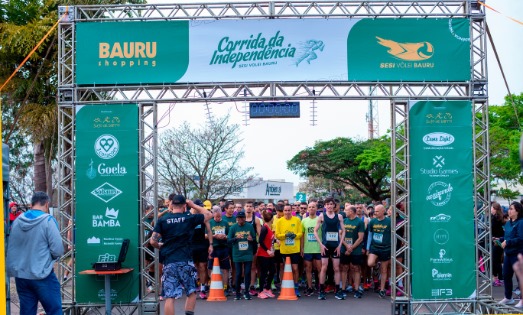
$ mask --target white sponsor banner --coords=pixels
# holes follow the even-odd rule
[[[185,74],[178,82],[200,82],[204,77],[206,82],[229,82],[234,78],[239,78],[243,81],[261,81],[346,80],[348,76],[347,71],[347,40],[349,32],[358,19],[305,19],[301,20],[289,19],[273,20],[229,20],[207,21],[191,21],[189,33],[189,65]]]
[[[251,187],[244,188],[240,191],[233,194],[228,195],[227,198],[234,199],[250,199],[254,200],[277,199],[287,199],[292,200],[294,197],[294,187],[293,183],[289,182],[265,181],[255,181],[257,182],[246,184]],[[254,184],[253,187],[249,185]]]

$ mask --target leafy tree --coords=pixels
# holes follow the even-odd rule
[[[242,169],[239,164],[244,155],[238,124],[229,124],[229,115],[216,119],[210,124],[196,128],[188,122],[171,129],[160,135],[158,161],[159,159],[159,175],[161,179],[161,185],[174,189],[175,192],[189,196],[199,197],[203,199],[219,199],[241,188],[245,188],[254,176],[250,174],[252,168]]]
[[[374,200],[382,200],[390,196],[390,139],[386,137],[372,140],[357,140],[339,137],[331,140],[318,142],[311,148],[306,148],[295,155],[287,164],[288,169],[303,177],[319,177],[349,186],[347,189],[353,188],[370,198]]]

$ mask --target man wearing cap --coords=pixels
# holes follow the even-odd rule
[[[12,202],[9,204],[10,214],[9,212],[9,217],[10,225],[12,225],[14,221],[21,213],[21,212],[18,207],[18,205],[16,202]]]
[[[164,315],[174,315],[174,305],[175,299],[181,297],[184,290],[187,296],[185,307],[185,315],[193,315],[196,301],[196,280],[197,272],[192,259],[192,250],[190,243],[195,227],[209,221],[212,216],[211,212],[189,200],[186,201],[185,197],[181,195],[170,195],[170,212],[161,217],[156,224],[150,242],[153,247],[160,249],[164,265],[162,279],[162,288],[163,294],[166,299],[164,307]],[[194,210],[194,214],[185,211],[187,205]]]
[[[253,247],[256,236],[254,228],[252,224],[246,224],[246,215],[244,211],[239,211],[236,216],[237,223],[232,226],[229,230],[228,236],[227,238],[229,243],[232,244],[233,262],[234,262],[236,275],[235,276],[236,284],[235,282],[236,295],[235,300],[241,300],[241,282],[242,270],[243,270],[245,289],[244,297],[247,301],[252,299],[249,291],[251,279],[251,272],[253,256]]]

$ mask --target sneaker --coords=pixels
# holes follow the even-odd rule
[[[240,295],[236,295],[234,299],[234,300],[239,301],[237,300],[241,300],[241,296]]]
[[[330,293],[334,292],[334,286],[330,285],[327,285],[325,288],[325,293]]]
[[[352,286],[348,286],[346,290],[348,294],[349,293],[353,293],[354,292],[354,288]]]
[[[324,292],[320,292],[318,298],[320,300],[326,300],[326,293]]]
[[[295,293],[297,297],[301,297],[301,295],[299,289],[300,288],[295,288]]]
[[[249,295],[252,296],[257,296],[258,293],[254,288],[253,286],[249,291]]]
[[[257,296],[258,296],[258,298],[262,299],[266,299],[270,297],[268,296],[262,291],[263,292],[259,292]]]
[[[517,288],[514,290],[513,291],[514,294],[519,296],[521,293],[520,289],[518,288]]]
[[[345,300],[345,296],[343,294],[341,290],[339,290],[339,291],[335,293],[335,298],[339,300]]]
[[[371,288],[371,284],[369,283],[365,283],[363,284],[363,288],[366,292],[367,291]]]
[[[227,297],[231,295],[231,292],[229,288],[228,288],[224,290],[224,294],[226,298]]]
[[[514,306],[517,308],[523,308],[523,300],[521,300]]]
[[[244,299],[247,300],[252,300],[252,298],[250,294],[244,294]]]
[[[396,290],[396,296],[402,296],[404,295],[402,291],[405,289],[401,286],[398,286],[398,290]]]
[[[386,296],[390,296],[391,294],[391,288],[390,288],[386,290]]]
[[[514,299],[510,298],[512,299],[503,298],[505,299],[501,299],[503,300],[499,301],[499,304],[511,305],[515,303]]]
[[[305,295],[308,296],[312,296],[314,294],[314,290],[313,288],[309,288],[305,291]]]
[[[274,298],[277,297],[273,294],[272,290],[264,290],[263,292],[266,296],[270,298]]]
[[[154,287],[151,285],[147,287],[147,292],[150,293],[151,293],[155,292]]]
[[[354,295],[354,299],[355,298],[361,299],[363,295],[363,290],[357,290]]]
[[[271,290],[272,290],[276,291],[277,289],[276,285],[273,283],[271,285]]]
[[[346,297],[348,296],[348,290],[340,290],[345,298]]]
[[[503,286],[503,283],[498,279],[494,281],[493,284],[494,287],[499,287]]]
[[[364,291],[364,287],[360,284],[358,288],[359,291],[363,292]]]
[[[380,298],[384,298],[386,295],[386,291],[384,290],[379,290],[379,291],[378,293]]]
[[[203,300],[206,299],[207,299],[207,297],[205,293],[206,292],[201,291],[198,296],[199,296],[199,298]]]

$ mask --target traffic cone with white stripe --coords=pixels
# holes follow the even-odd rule
[[[210,285],[209,296],[207,297],[207,301],[227,301],[227,298],[225,296],[224,291],[221,271],[220,269],[219,258],[215,257],[214,259],[212,272],[211,275],[211,281]]]
[[[294,283],[293,276],[292,268],[291,264],[290,257],[286,257],[286,260],[284,270],[283,279],[281,283],[281,291],[278,300],[298,300],[298,297],[296,296]]]

